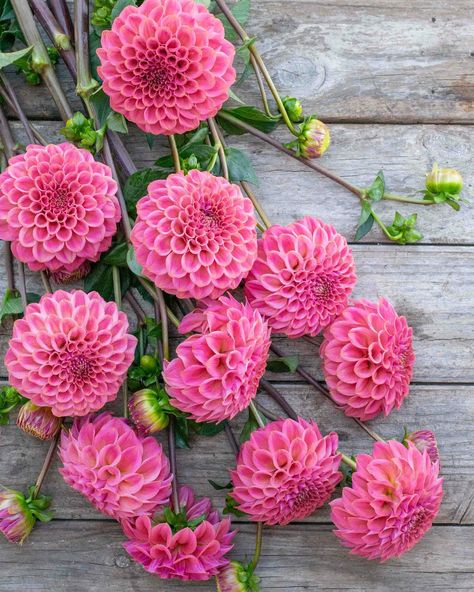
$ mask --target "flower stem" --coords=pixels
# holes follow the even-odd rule
[[[56,76],[47,51],[37,27],[30,7],[27,0],[10,0],[16,15],[17,20],[28,45],[33,45],[32,60],[33,67],[38,71],[49,90],[60,112],[61,117],[66,120],[72,117],[72,111]]]
[[[259,201],[255,194],[246,181],[242,181],[240,183],[246,194],[252,202],[253,206],[260,217],[265,228],[269,228],[271,225],[271,223]]]
[[[258,411],[253,401],[251,401],[249,405],[249,409],[250,409],[256,421],[260,428],[264,428],[265,426],[265,422]]]
[[[0,150],[4,153],[7,160],[9,160],[15,153],[15,141],[13,137],[10,125],[3,109],[0,104],[0,139],[1,145]]]
[[[250,572],[253,573],[257,566],[260,559],[262,546],[263,532],[263,522],[258,522],[256,526],[256,536],[255,549],[254,554],[252,560],[249,565]]]
[[[46,293],[51,293],[53,292],[49,278],[46,271],[41,271],[40,273],[44,288]]]
[[[4,254],[5,266],[7,278],[7,286],[10,291],[14,291],[15,289],[14,273],[13,268],[13,255],[12,257],[10,242],[5,240],[4,247]]]
[[[129,304],[133,310],[139,322],[142,323],[145,321],[146,315],[145,311],[142,308],[140,304],[136,298],[130,290],[125,294],[124,298]]]
[[[23,308],[25,310],[28,304],[27,295],[26,284],[25,271],[25,267],[23,262],[18,261],[18,268],[19,286],[19,290]]]
[[[54,456],[61,434],[62,429],[59,429],[55,437],[50,444],[49,448],[43,463],[42,467],[35,483],[35,486],[32,494],[33,499],[37,498],[40,492],[46,476],[51,466]]]
[[[168,437],[170,467],[173,478],[172,483],[172,498],[174,513],[180,513],[179,492],[177,476],[176,442],[175,441],[175,417],[171,415],[169,416]]]
[[[42,136],[36,128],[29,122],[17,98],[16,94],[7,77],[0,70],[0,79],[3,89],[1,92],[6,102],[15,113],[20,121],[28,138],[29,143],[35,143],[35,139],[45,146],[47,142]]]
[[[118,308],[120,309],[122,306],[122,297],[121,290],[120,273],[119,269],[116,265],[112,267],[112,272],[114,292],[114,298]]]
[[[89,4],[87,0],[74,0],[74,35],[76,51],[75,53],[76,57],[77,79],[76,92],[87,103],[92,93],[96,91],[99,86],[98,82],[91,77],[89,61]]]
[[[278,421],[282,417],[277,414],[271,411],[257,401],[256,400],[255,404],[257,408],[266,418],[271,420],[272,421]]]
[[[224,427],[226,434],[228,440],[233,452],[235,456],[237,456],[239,452],[239,445],[233,432],[229,422],[226,419],[224,422]]]
[[[173,160],[174,167],[176,172],[178,173],[181,171],[181,167],[180,158],[174,135],[169,135],[168,138],[169,143]]]
[[[271,383],[264,379],[260,379],[260,385],[280,406],[285,412],[288,416],[295,420],[298,420],[298,415],[292,407],[286,400],[284,397]]]
[[[56,18],[62,30],[66,32],[72,41],[74,33],[74,28],[72,22],[70,12],[65,0],[47,0],[51,11]]]
[[[341,460],[348,466],[354,470],[358,469],[357,468],[356,462],[354,461],[349,457],[343,453],[339,451],[338,451],[341,456]]]
[[[269,105],[264,84],[261,73],[256,62],[254,55],[250,52],[250,63],[254,72],[257,83],[261,97],[265,113],[270,117],[275,117],[270,108]]]
[[[224,145],[222,144],[221,139],[219,135],[215,121],[212,117],[207,120],[211,135],[213,139],[214,144],[214,148],[217,148],[220,163],[222,172],[222,176],[227,180],[229,180],[229,173],[225,151]]]
[[[384,194],[382,199],[387,200],[417,205],[424,206],[434,205],[436,203],[432,200],[423,200],[406,196],[397,195],[390,193],[384,193]]]

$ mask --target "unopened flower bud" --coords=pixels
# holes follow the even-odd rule
[[[52,515],[45,511],[50,505],[51,498],[44,496],[33,497],[34,486],[29,489],[30,495],[26,498],[23,493],[5,488],[0,489],[0,532],[6,537],[9,542],[16,543],[21,545],[31,532],[37,520],[49,521]]]
[[[140,357],[140,367],[144,370],[149,373],[151,373],[157,370],[158,366],[157,360],[154,356],[147,354],[144,355]]]
[[[53,415],[52,410],[48,407],[40,407],[29,401],[20,408],[17,420],[17,426],[25,432],[41,440],[50,440],[54,438],[60,429],[61,425],[61,419]]]
[[[169,423],[169,419],[168,415],[163,409],[159,395],[153,390],[148,388],[135,392],[129,400],[129,409],[131,418],[138,430],[144,434],[151,434],[165,429]]]
[[[85,117],[82,113],[76,112],[66,123],[65,127],[60,130],[61,134],[69,141],[72,142],[79,147],[94,151],[98,138],[98,132],[95,130],[93,120]]]
[[[313,117],[311,117],[303,124],[301,132],[298,138],[298,150],[300,155],[309,159],[321,157],[329,147],[330,141],[330,132],[328,127],[321,121]]]
[[[216,577],[217,588],[217,592],[259,592],[259,578],[255,575],[254,575],[252,570],[237,561],[232,561],[225,567],[224,567]]]
[[[412,442],[419,451],[422,452],[426,450],[430,458],[432,463],[438,463],[440,460],[439,452],[437,442],[435,435],[432,431],[428,430],[420,430],[409,434],[405,437],[405,441]]]
[[[439,194],[443,193],[453,195],[457,195],[462,191],[463,183],[462,177],[458,170],[446,168],[439,168],[436,162],[433,166],[432,171],[426,175],[426,189],[433,194]]]
[[[86,260],[79,268],[72,272],[69,272],[65,270],[59,270],[51,273],[51,276],[54,282],[58,284],[67,284],[76,282],[81,280],[85,278],[89,273],[91,269],[90,263]]]
[[[291,121],[295,123],[299,123],[299,122],[303,121],[303,108],[301,102],[297,98],[286,96],[282,100],[284,106]]]

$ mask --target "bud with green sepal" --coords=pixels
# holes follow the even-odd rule
[[[140,433],[147,434],[151,434],[165,429],[169,424],[169,414],[175,412],[174,408],[170,405],[168,396],[163,388],[156,389],[146,388],[134,393],[129,400],[129,409],[131,418]]]
[[[21,492],[4,488],[0,489],[0,532],[6,537],[9,542],[15,543],[21,545],[31,532],[37,520],[44,522],[50,521],[52,517],[51,513],[47,511],[52,499],[48,496],[35,496],[35,486],[31,486],[28,491],[28,497]]]
[[[395,212],[394,221],[390,226],[386,227],[384,231],[388,238],[400,244],[412,244],[417,242],[423,238],[423,236],[415,227],[417,219],[417,214],[415,213],[406,218],[402,216],[399,212]]]
[[[66,122],[66,126],[60,130],[60,133],[68,140],[80,148],[84,148],[94,153],[101,148],[105,129],[96,130],[92,119],[86,118],[81,112],[76,112],[71,119]]]
[[[330,132],[328,126],[314,116],[310,116],[303,123],[296,143],[297,153],[298,155],[308,159],[320,158],[327,150],[330,144]]]
[[[407,442],[411,442],[421,453],[426,450],[432,463],[439,463],[440,457],[436,438],[434,433],[430,430],[420,430],[410,433],[409,434],[405,428],[405,434],[402,442],[407,446]]]
[[[290,120],[294,123],[300,123],[304,120],[303,112],[303,108],[301,102],[296,98],[287,96],[282,99],[283,104],[288,115]]]
[[[253,566],[250,564],[246,566],[237,561],[232,561],[225,567],[224,567],[216,577],[217,592],[259,592],[260,590],[259,584],[260,578],[254,574]]]
[[[57,434],[61,427],[61,418],[55,416],[49,407],[39,407],[28,400],[20,409],[17,420],[17,426],[23,431],[43,441],[53,439]]]
[[[426,190],[424,193],[424,199],[436,203],[447,203],[456,210],[460,210],[460,203],[468,203],[468,200],[461,198],[461,193],[463,186],[463,180],[461,175],[457,170],[448,168],[441,168],[435,163],[430,173],[426,174]]]

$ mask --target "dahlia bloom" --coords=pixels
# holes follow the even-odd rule
[[[118,309],[115,303],[104,301],[97,292],[86,293],[79,290],[69,292],[59,290],[51,294],[44,295],[39,302],[27,305],[23,318],[14,322],[13,333],[5,359],[10,383],[24,396],[40,407],[50,407],[55,416],[81,416],[100,409],[106,403],[114,400],[132,361],[137,339],[127,334],[128,322],[126,315]]]
[[[230,88],[235,80],[236,74],[232,65],[235,53],[233,45],[225,39],[223,25],[205,7],[191,0],[145,0],[139,7],[127,6],[114,21],[111,29],[102,32],[101,47],[96,51],[101,63],[98,69],[105,93],[109,96],[112,109],[122,114],[144,131],[153,134],[180,134],[196,128],[202,120],[215,116],[228,97]]]
[[[59,454],[63,466],[59,471],[67,484],[82,494],[101,512],[118,520],[150,513],[169,502],[171,491],[171,478],[169,463],[159,443],[152,437],[143,438],[138,435],[125,419],[113,417],[108,412],[75,420],[71,429],[62,433]]]
[[[72,272],[61,270],[51,273],[51,277],[55,283],[60,284],[68,284],[80,281],[84,279],[91,271],[91,267],[90,263],[86,260],[79,268]]]
[[[251,201],[242,195],[240,188],[224,179],[198,170],[192,170],[186,175],[180,173],[169,175],[167,179],[154,181],[148,187],[148,194],[139,201],[137,207],[138,217],[131,236],[135,249],[138,263],[143,266],[143,272],[161,289],[182,298],[217,298],[227,290],[236,288],[252,267],[257,251],[256,219]]]
[[[34,271],[43,270],[66,273],[74,272],[87,261],[97,261],[102,253],[109,248],[120,217],[119,203],[116,197],[117,185],[113,179],[109,167],[95,160],[88,150],[79,149],[69,142],[56,145],[28,145],[25,153],[15,156],[9,160],[9,165],[0,176],[0,239],[11,241],[12,251],[15,257],[29,266]]]
[[[412,548],[430,528],[441,504],[443,479],[439,477],[439,463],[433,464],[427,451],[420,452],[412,443],[408,443],[408,448],[396,440],[375,444],[372,455],[362,454],[357,457],[357,468],[352,477],[352,486],[343,488],[342,497],[331,502],[332,513],[331,517],[336,527],[335,533],[343,545],[351,549],[351,553],[371,559],[378,559],[382,561],[399,556]]]
[[[348,246],[346,240],[332,227],[315,218],[306,217],[285,227],[275,225],[269,228],[258,242],[258,256],[245,284],[245,293],[253,307],[257,308],[268,321],[273,331],[283,333],[293,338],[308,334],[314,336],[330,323],[347,305],[349,296],[356,282],[355,268],[351,250]]]
[[[54,415],[49,407],[39,407],[29,401],[20,408],[17,419],[17,426],[23,431],[41,440],[49,440],[53,439],[61,428],[61,419]]]
[[[256,394],[259,382],[265,371],[270,344],[270,330],[258,311],[254,310],[248,303],[240,303],[230,296],[211,303],[205,310],[191,313],[184,318],[179,330],[185,332],[192,328],[200,332],[189,337],[177,347],[175,359],[165,365],[163,374],[171,404],[182,411],[189,413],[191,418],[199,422],[218,422],[232,418],[247,407]]]
[[[243,444],[238,457],[236,469],[230,472],[233,485],[231,495],[238,503],[238,509],[248,514],[252,520],[270,525],[285,525],[292,521],[309,516],[327,501],[342,477],[342,473],[338,471],[341,456],[337,453],[338,437],[334,431],[323,438],[316,423],[299,418],[298,420],[288,419],[276,421],[252,433],[250,439]]]
[[[440,458],[439,451],[435,434],[430,430],[420,430],[409,434],[405,437],[405,441],[411,442],[420,452],[427,451],[432,463],[440,463]]]
[[[412,344],[412,330],[403,316],[398,316],[393,307],[384,297],[376,303],[363,299],[355,301],[326,329],[321,347],[324,374],[331,396],[336,403],[341,406],[347,415],[364,421],[372,419],[381,413],[388,415],[394,408],[399,409],[404,399],[408,395],[415,357]]]
[[[231,542],[235,534],[231,529],[230,519],[221,519],[218,512],[212,510],[210,501],[207,497],[197,501],[190,487],[180,487],[179,498],[181,513],[173,516],[184,524],[180,527],[173,526],[166,522],[164,517],[144,515],[122,523],[126,535],[130,540],[124,543],[124,548],[134,560],[142,565],[147,572],[158,575],[162,579],[175,578],[181,580],[207,580],[218,573],[220,569],[228,564],[229,560],[225,557],[232,547]]]

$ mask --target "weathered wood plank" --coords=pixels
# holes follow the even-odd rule
[[[472,296],[474,292],[474,248],[446,246],[440,247],[424,246],[354,245],[354,251],[359,279],[354,293],[356,297],[375,299],[383,295],[390,299],[400,314],[404,314],[414,329],[416,356],[414,380],[421,382],[474,382],[474,313],[472,303]],[[314,348],[304,340],[277,340],[285,351],[299,354],[301,363],[320,377],[319,359]],[[37,276],[29,274],[28,288],[41,294],[43,290]],[[0,342],[0,359],[2,360],[8,341],[3,338]],[[0,273],[0,294],[5,290],[5,278]],[[4,367],[0,365],[0,376],[7,376]],[[2,334],[10,335],[10,329],[4,328]],[[282,379],[294,378],[289,374]]]
[[[393,3],[387,0],[335,0],[323,3],[319,0],[296,0],[284,3],[277,0],[261,0],[253,2],[248,28],[249,33],[258,37],[259,46],[282,95],[289,93],[301,97],[307,113],[315,112],[324,119],[344,121],[417,122],[472,122],[474,94],[473,55],[472,6],[468,0],[457,0],[455,12],[450,4],[437,0]],[[28,114],[46,119],[57,118],[57,112],[44,87],[30,89],[23,80],[15,76],[14,84],[21,95]],[[70,98],[77,104],[69,75],[63,67],[58,67],[58,75]],[[250,77],[237,92],[252,102],[257,102],[253,81]]]
[[[435,431],[439,440],[442,459],[442,471],[445,478],[445,498],[437,521],[441,523],[462,524],[474,524],[474,443],[471,437],[474,429],[474,386],[417,386],[413,387],[410,395],[400,411],[371,424],[385,438],[402,438],[404,426],[411,430],[429,428]],[[217,507],[223,507],[224,494],[213,490],[207,479],[224,484],[229,480],[227,469],[235,463],[224,434],[220,434],[211,440],[207,438],[193,438],[191,450],[178,450],[179,481],[193,485],[199,495],[209,495]],[[369,451],[373,443],[364,432],[320,395],[307,385],[282,385],[278,386],[301,416],[315,418],[324,433],[333,430],[339,433],[341,449],[349,454]],[[40,468],[47,446],[19,431],[14,424],[0,428],[0,472],[3,484],[16,488],[24,488],[33,481]],[[59,518],[96,518],[100,516],[83,498],[65,485],[57,471],[53,468],[44,491],[54,493],[55,515]],[[329,519],[328,508],[323,508],[310,517],[307,522],[327,523]],[[269,408],[281,414],[276,406],[263,395],[258,398]],[[236,435],[240,431],[244,417],[232,422]],[[119,414],[121,406],[118,401],[115,406]]]
[[[357,186],[369,186],[379,169],[384,169],[388,191],[409,194],[424,188],[425,173],[430,170],[433,162],[458,168],[464,176],[466,196],[472,195],[474,184],[474,135],[470,127],[456,125],[444,127],[425,125],[414,126],[382,125],[332,125],[333,145],[321,163]],[[317,216],[332,224],[349,239],[353,239],[360,211],[358,199],[337,185],[263,143],[246,136],[229,138],[229,145],[245,150],[250,156],[260,180],[256,193],[271,220],[284,225],[305,215]],[[419,207],[391,202],[377,204],[376,210],[386,223],[390,224],[397,209],[405,215],[418,211],[420,228],[424,234],[423,243],[437,243],[472,244],[474,240],[474,217],[472,208],[465,207],[457,214],[449,206]],[[126,143],[138,167],[143,168],[151,165],[166,150],[158,145],[150,150],[143,135],[131,126],[131,133],[126,138]],[[61,124],[54,122],[39,123],[40,131],[51,141],[65,141],[58,133]],[[363,240],[369,242],[388,242],[383,234],[375,229]],[[27,140],[17,124],[14,131],[23,143]],[[290,139],[281,131],[279,135],[284,142]]]
[[[359,558],[350,557],[331,532],[330,527],[304,525],[267,530],[264,536],[263,551],[258,571],[262,579],[261,586],[262,592],[343,592],[391,592],[395,590],[407,590],[414,592],[455,590],[473,591],[474,558],[472,551],[474,540],[474,527],[434,527],[412,551],[399,559],[390,561],[382,565]],[[105,589],[109,592],[128,590],[144,592],[189,590],[198,592],[211,592],[216,589],[213,581],[192,584],[174,581],[162,581],[148,574],[138,565],[133,562],[122,548],[123,536],[117,524],[98,522],[55,522],[38,527],[21,549],[1,541],[0,565],[2,576],[1,592],[16,592],[20,589],[42,592],[101,592]],[[253,555],[254,526],[246,525],[241,527],[232,556],[239,559]]]

